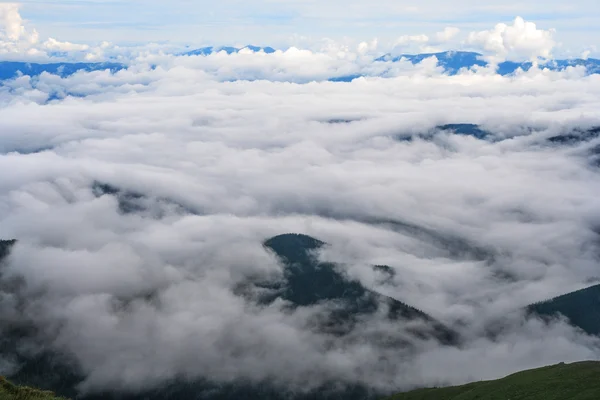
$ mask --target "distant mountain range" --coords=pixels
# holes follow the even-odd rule
[[[68,62],[50,63],[36,63],[5,61],[0,61],[0,81],[14,78],[20,75],[38,76],[44,72],[64,77],[69,76],[79,71],[88,71],[109,70],[114,73],[127,67],[123,64],[111,62],[97,63],[72,63]],[[374,63],[395,63],[404,60],[415,65],[428,58],[436,57],[438,66],[442,67],[445,73],[454,75],[465,69],[470,69],[474,67],[484,67],[488,65],[481,54],[474,52],[452,51],[435,53],[411,54],[394,55],[386,54],[375,59]],[[559,72],[569,67],[584,66],[588,74],[600,74],[600,59],[589,59],[573,59],[551,60],[540,62],[538,66]],[[223,47],[208,46],[180,53],[179,56],[206,56],[222,52],[229,54],[234,54],[246,49],[252,52],[270,54],[274,53],[276,49],[269,47],[262,47],[249,45],[240,48],[223,46]],[[499,64],[497,72],[502,75],[510,75],[520,69],[526,71],[532,68],[533,64],[529,62],[522,62],[506,61]],[[378,76],[368,73],[358,73],[350,75],[334,76],[327,80],[334,82],[348,82],[364,76]]]
[[[273,54],[276,50],[271,47],[263,47],[248,45],[241,48],[231,47],[226,46],[216,47],[210,46],[197,49],[181,53],[180,55],[188,56],[207,55],[222,52],[226,52],[227,54],[231,54],[238,53],[243,50],[249,50],[253,52],[263,52],[267,54]]]
[[[406,54],[395,56],[388,54],[381,56],[375,60],[379,62],[385,62],[389,61],[394,62],[405,60],[415,64],[419,63],[428,58],[436,56],[439,66],[443,67],[446,72],[450,74],[455,74],[464,68],[471,68],[476,66],[485,67],[489,65],[483,58],[482,54],[474,52],[454,51],[444,51],[446,52],[415,54],[414,55]],[[584,66],[589,74],[595,74],[600,73],[600,59],[569,59],[541,61],[538,66],[552,70],[563,70],[568,67],[580,66]],[[519,68],[525,71],[529,70],[533,66],[533,62],[521,62],[505,61],[498,64],[498,73],[502,75],[508,75],[516,72]]]
[[[5,80],[14,78],[20,75],[38,76],[45,72],[63,77],[66,77],[80,71],[84,71],[88,72],[102,70],[109,70],[114,73],[127,67],[123,64],[106,62],[100,63],[70,63],[66,62],[54,63],[34,63],[22,62],[4,61],[0,63],[0,80]]]

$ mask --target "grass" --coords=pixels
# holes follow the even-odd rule
[[[17,386],[7,381],[4,377],[0,377],[0,400],[65,400],[65,399],[57,397],[51,392],[37,390],[29,387]]]
[[[498,380],[477,382],[465,385],[445,388],[421,389],[392,396],[389,400],[518,400],[522,399],[533,400],[600,400],[600,362],[587,361],[570,364],[563,363],[551,366],[519,372]]]

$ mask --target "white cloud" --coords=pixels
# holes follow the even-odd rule
[[[406,53],[427,53],[473,47],[483,50],[491,61],[498,62],[507,58],[535,60],[539,57],[551,57],[555,48],[554,30],[538,29],[535,24],[517,17],[511,25],[501,23],[491,30],[471,32],[466,40],[461,43],[458,38],[461,29],[456,26],[447,26],[437,32],[414,34],[403,34],[391,40],[378,38],[370,41],[362,41],[349,37],[316,39],[310,36],[290,35],[286,41],[294,47],[326,54],[331,57],[353,61],[364,61],[371,60],[386,52],[390,52],[394,55]],[[51,37],[40,42],[38,31],[27,28],[19,12],[19,5],[15,3],[2,3],[0,9],[0,49],[3,59],[34,61],[62,60],[79,61],[104,61],[108,59],[129,64],[134,58],[167,53],[178,53],[183,49],[177,44],[146,44],[135,46],[119,46],[106,41],[95,44],[85,44],[61,40]],[[237,46],[241,47],[246,43],[238,41]],[[287,49],[289,45],[283,45],[281,49]],[[266,44],[277,46],[272,41]],[[595,49],[587,56],[593,56]]]
[[[378,50],[378,40],[376,39],[371,40],[373,41],[367,42],[363,42],[359,43],[357,50],[358,53],[362,55],[369,53],[372,53]]]
[[[40,38],[36,30],[28,31],[25,27],[19,11],[19,6],[15,3],[0,3],[0,55],[7,54],[15,54],[29,56],[36,56],[39,51],[34,47]]]
[[[89,49],[89,46],[87,45],[76,44],[68,42],[61,42],[52,38],[50,38],[44,42],[43,45],[46,49],[54,51],[64,51],[68,52],[77,51],[84,51]]]
[[[2,31],[1,35],[7,40],[15,42],[28,35],[23,25],[23,21],[20,15],[18,5],[17,3],[4,3],[0,5],[0,27]]]
[[[436,41],[442,43],[447,42],[453,39],[460,33],[460,29],[456,27],[446,27],[443,31],[435,33],[435,37]]]
[[[544,21],[551,21],[552,27],[557,29],[566,48],[578,48],[582,43],[589,45],[598,29],[594,16],[600,13],[600,3],[594,0],[576,0],[566,4],[560,0],[529,0],[525,2],[458,0],[450,3],[437,0],[422,0],[417,3],[400,3],[389,0],[374,0],[367,3],[357,0],[330,0],[326,3],[311,1],[256,0],[251,3],[228,0],[208,6],[205,1],[174,0],[168,3],[156,0],[138,1],[124,0],[85,2],[86,6],[77,6],[71,1],[42,2],[34,0],[23,0],[25,16],[42,32],[61,41],[92,43],[101,38],[117,43],[129,42],[170,41],[197,46],[203,45],[248,44],[267,45],[284,48],[295,44],[291,38],[295,35],[312,37],[313,42],[323,37],[339,40],[349,36],[358,42],[376,36],[382,43],[392,43],[400,35],[426,34],[431,37],[449,25],[467,32],[489,29],[490,21],[497,21],[500,16],[539,16],[539,10],[544,10]]]
[[[3,87],[0,93],[0,169],[12,172],[0,180],[0,237],[20,238],[8,270],[24,279],[31,299],[23,313],[56,334],[47,344],[73,355],[86,373],[88,388],[116,387],[131,388],[160,383],[174,375],[191,378],[273,380],[293,388],[310,387],[331,378],[396,390],[419,384],[454,383],[499,376],[516,370],[554,362],[598,357],[597,342],[560,323],[547,326],[515,316],[496,342],[484,338],[488,321],[532,302],[582,287],[597,274],[600,177],[588,158],[596,142],[572,147],[550,146],[544,139],[557,133],[596,122],[600,101],[600,78],[576,73],[533,70],[514,77],[466,73],[451,77],[442,75],[431,59],[415,67],[398,62],[399,76],[389,79],[369,78],[346,84],[309,81],[355,65],[339,47],[328,54],[295,49],[273,54],[217,54],[207,57],[148,56],[121,73],[79,73],[65,79],[45,74],[35,81],[23,76]],[[284,232],[305,232],[332,244],[322,257],[344,263],[350,275],[379,290],[421,308],[449,324],[460,321],[468,341],[463,348],[450,349],[430,343],[417,343],[414,356],[359,340],[332,346],[328,338],[305,328],[319,308],[286,313],[280,304],[264,309],[250,307],[230,290],[248,275],[281,274],[281,267],[260,245],[265,238]],[[97,180],[147,195],[148,210],[123,216],[113,196],[95,197],[90,187]],[[396,140],[397,135],[427,132],[437,124],[475,122],[494,132],[494,141],[439,133],[430,139]],[[374,280],[369,264],[390,264],[398,272],[393,282],[384,285]],[[374,329],[398,339],[404,333],[374,316],[359,333],[367,335]],[[135,300],[127,310],[114,311],[120,298],[156,292],[158,305]],[[383,224],[367,223],[374,219],[393,219],[418,227],[417,232]],[[487,249],[483,260],[463,256],[475,248]],[[62,100],[44,104],[51,93],[73,93]],[[263,77],[271,81],[225,81],[241,77]],[[443,366],[463,364],[469,359],[471,368],[449,369]],[[464,243],[465,249],[454,252],[450,243]],[[325,123],[331,120],[355,120],[349,123]],[[514,277],[516,281],[498,279],[502,274]],[[276,82],[282,78],[309,83]],[[5,316],[22,309],[2,310]],[[380,363],[382,356],[397,362]]]
[[[392,50],[392,54],[398,54],[404,52],[420,52],[420,49],[429,42],[430,39],[427,35],[421,34],[417,35],[404,35],[399,37],[396,41]]]
[[[548,30],[538,29],[535,23],[526,21],[520,17],[516,17],[512,25],[501,23],[497,24],[494,29],[490,30],[470,33],[466,42],[470,45],[481,46],[482,49],[490,53],[491,60],[502,61],[508,58],[516,57],[517,59],[524,58],[534,61],[539,57],[546,58],[550,58],[556,43],[554,39],[554,30]]]
[[[404,35],[399,37],[396,42],[397,45],[403,45],[411,43],[425,43],[429,41],[429,37],[427,35],[421,34],[419,35]]]
[[[586,50],[582,53],[581,57],[583,60],[587,60],[588,59],[590,54],[591,54],[591,51],[590,50]]]

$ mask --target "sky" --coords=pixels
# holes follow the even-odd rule
[[[244,1],[230,0],[217,2],[176,0],[167,2],[151,0],[63,1],[25,1],[20,2],[24,19],[46,35],[62,41],[96,43],[103,41],[118,43],[162,42],[167,41],[195,46],[204,45],[245,45],[250,43],[264,46],[269,45],[277,47],[312,43],[324,38],[340,41],[370,41],[376,38],[383,44],[393,45],[398,38],[407,35],[434,35],[448,27],[458,28],[464,33],[489,29],[498,23],[509,23],[519,16],[538,25],[543,30],[555,29],[559,33],[561,52],[574,54],[593,49],[600,41],[600,33],[595,16],[600,14],[600,5],[594,0],[577,0],[566,2],[557,0],[491,1],[460,0],[452,2],[437,0],[427,0],[416,2],[377,0],[368,2],[355,0],[344,1],[334,0],[324,2],[309,0],[274,0]],[[458,40],[451,46],[460,47],[462,42]],[[464,39],[462,34],[456,38]]]
[[[315,388],[327,381],[362,383],[389,392],[425,385],[452,384],[499,377],[524,369],[556,363],[600,358],[600,342],[558,319],[546,323],[521,311],[527,305],[600,282],[600,154],[600,137],[582,133],[600,125],[600,77],[578,66],[555,72],[537,66],[502,77],[491,67],[463,70],[450,77],[430,57],[415,65],[405,61],[373,63],[374,56],[395,47],[418,50],[463,45],[482,50],[491,61],[555,56],[567,46],[577,55],[597,42],[596,30],[582,30],[599,6],[593,2],[452,3],[425,1],[415,5],[392,3],[243,2],[204,6],[197,2],[37,2],[0,5],[0,60],[50,60],[62,58],[97,61],[113,57],[129,66],[118,71],[80,71],[69,76],[21,74],[0,84],[0,172],[0,239],[19,239],[6,263],[0,265],[0,322],[35,326],[38,335],[25,349],[47,348],[65,355],[85,378],[81,391],[100,391],[108,387],[130,392],[182,379],[260,383],[266,380],[292,390]],[[356,340],[338,340],[310,325],[331,303],[291,310],[283,300],[264,307],[249,303],[234,290],[251,277],[282,276],[283,263],[263,247],[264,239],[287,232],[308,234],[329,244],[317,257],[336,262],[348,277],[373,290],[411,304],[457,330],[465,340],[460,347],[415,338],[410,354],[359,338],[377,332],[392,340],[405,338],[409,329],[392,325],[378,313],[363,321]],[[175,46],[147,41],[272,44],[275,37],[284,44],[299,40],[307,46],[274,52],[177,56]],[[117,195],[97,193],[98,182],[138,194],[135,212],[122,212]],[[474,123],[490,133],[483,139],[438,130],[436,125]],[[370,266],[387,264],[397,272],[393,281],[379,282]],[[373,222],[383,220],[417,227],[420,232],[435,232],[442,240]],[[486,252],[475,260],[447,243],[467,243]],[[327,81],[328,77],[368,72],[368,76],[345,83]],[[19,367],[0,355],[0,376]],[[504,329],[492,340],[487,333],[501,318]],[[571,144],[549,140],[558,135],[574,135]]]

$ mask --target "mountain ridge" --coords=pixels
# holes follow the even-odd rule
[[[41,63],[14,61],[0,61],[0,81],[17,78],[20,74],[39,77],[44,72],[60,76],[64,78],[80,71],[93,72],[91,71],[107,70],[114,73],[126,68],[125,64],[113,62],[98,62],[94,63],[78,62],[59,62]],[[437,66],[442,68],[447,75],[455,75],[464,69],[482,68],[490,65],[484,59],[481,53],[465,51],[447,51],[432,53],[406,54],[394,55],[387,53],[374,59],[373,64],[385,62],[397,63],[404,60],[414,65],[434,56],[437,60]],[[543,60],[538,63],[539,67],[555,71],[562,71],[569,67],[583,66],[588,74],[600,74],[600,59],[589,58],[587,59],[575,58],[568,59]],[[255,53],[273,54],[278,50],[269,46],[262,47],[251,45],[242,47],[220,46],[208,46],[175,54],[179,56],[207,56],[221,52],[231,55],[245,50]],[[526,72],[533,67],[533,63],[529,61],[504,61],[498,64],[497,73],[503,76],[511,75],[520,69]],[[386,71],[375,74],[360,72],[347,75],[333,76],[325,79],[332,82],[349,82],[360,77],[371,77],[386,76]]]
[[[74,74],[80,71],[90,72],[104,70],[108,70],[113,73],[126,68],[125,64],[110,62],[87,63],[83,62],[65,62],[43,63],[24,62],[12,61],[0,61],[0,81],[3,80],[13,79],[17,77],[21,74],[31,76],[38,76],[45,72],[59,76],[63,78]]]
[[[195,49],[180,53],[177,55],[186,56],[196,56],[200,55],[204,56],[221,52],[225,52],[227,54],[233,54],[238,53],[243,50],[248,50],[252,52],[257,53],[262,51],[266,54],[270,54],[275,53],[276,49],[269,46],[263,47],[251,45],[247,45],[239,48],[238,47],[224,46],[208,46]]]

